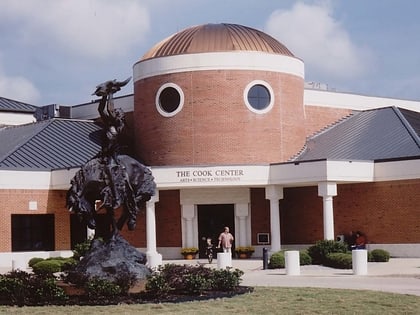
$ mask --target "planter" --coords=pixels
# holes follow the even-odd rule
[[[183,257],[184,255],[184,259],[191,260],[195,258],[196,256],[196,254],[184,254]]]
[[[246,259],[251,257],[253,253],[254,252],[239,252],[237,253],[239,258],[242,259]]]

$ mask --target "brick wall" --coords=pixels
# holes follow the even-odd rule
[[[251,231],[252,235],[251,239],[253,245],[257,245],[257,233],[270,233],[271,229],[270,220],[270,205],[269,200],[265,199],[265,188],[253,188],[250,190],[251,198]]]
[[[246,164],[279,162],[287,160],[303,147],[306,137],[303,108],[303,80],[295,76],[271,72],[245,71],[196,71],[163,75],[136,81],[134,88],[134,118],[137,155],[143,158],[148,165],[196,165],[235,164],[242,163]],[[275,103],[273,109],[265,114],[255,114],[246,107],[243,96],[245,87],[255,79],[267,81],[275,92]],[[185,103],[182,111],[173,117],[162,117],[156,110],[155,99],[158,88],[168,82],[177,83],[182,89],[185,96]]]
[[[11,214],[54,214],[55,230],[55,250],[64,250],[70,248],[70,216],[65,206],[65,191],[31,190],[11,189],[0,190],[0,203],[1,207],[0,216],[0,251],[11,251],[12,247]],[[38,210],[29,210],[29,201],[36,201]]]
[[[351,230],[359,230],[366,234],[369,242],[374,243],[420,243],[420,206],[420,193],[420,180],[401,181],[355,184],[338,185],[337,190],[338,195],[333,198],[335,234],[346,234]],[[280,201],[280,209],[282,229],[282,243],[291,244],[307,244],[323,238],[322,198],[317,195],[317,187],[303,187],[299,188],[285,188],[284,193],[284,199]]]
[[[306,133],[308,137],[328,126],[351,114],[352,110],[346,109],[328,107],[316,106],[308,106],[311,104],[305,104],[305,121]]]

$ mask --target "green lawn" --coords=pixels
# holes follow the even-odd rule
[[[174,304],[169,303],[104,306],[66,306],[60,307],[56,306],[40,307],[10,307],[0,306],[0,313],[15,314],[52,314],[56,315],[63,314],[84,314],[95,315],[116,314],[120,315],[131,314],[238,314],[376,314],[420,314],[420,296],[415,296],[371,291],[305,288],[255,287],[254,292],[236,297],[205,301]]]

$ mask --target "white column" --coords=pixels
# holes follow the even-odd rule
[[[336,183],[332,182],[319,182],[318,185],[318,195],[323,197],[323,222],[324,240],[335,240],[334,227],[333,201],[333,196],[337,196],[337,187]]]
[[[157,252],[156,233],[156,228],[155,207],[155,203],[159,201],[159,193],[157,190],[156,193],[146,204],[146,228],[147,248],[146,252],[147,260],[147,264],[150,268],[154,268],[162,264],[162,255]]]
[[[270,215],[271,237],[271,252],[281,251],[280,227],[279,199],[283,199],[283,187],[279,186],[270,185],[265,188],[265,193],[266,197],[270,202]]]
[[[183,204],[182,207],[182,216],[184,220],[185,224],[185,238],[183,243],[183,247],[194,247],[193,224],[194,215],[195,211],[194,212],[195,206],[192,204]]]
[[[236,241],[236,246],[247,246],[251,244],[247,244],[247,224],[246,226],[248,216],[249,214],[249,207],[247,203],[235,204],[235,214],[237,217],[239,221],[239,229],[235,233],[239,236],[237,242]]]

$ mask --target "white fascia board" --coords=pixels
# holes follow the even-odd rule
[[[160,75],[184,72],[212,70],[245,70],[264,71],[285,73],[304,78],[304,63],[299,59],[284,55],[256,52],[234,51],[236,52],[217,52],[179,55],[155,58],[137,62],[133,67],[134,82],[142,79]]]
[[[71,168],[73,169],[68,169],[56,170],[52,171],[51,175],[50,188],[50,189],[57,190],[65,190],[69,189],[71,180],[75,175],[76,173],[80,168]]]
[[[183,166],[177,167],[152,167],[151,169],[158,189],[171,189],[194,188],[216,187],[239,186],[263,186],[268,184],[269,171],[270,165],[264,165],[248,166],[240,165],[232,166],[203,166],[187,167]]]
[[[270,176],[270,184],[286,186],[298,186],[313,185],[322,182],[330,181],[343,183],[358,182],[369,182],[373,180],[374,167],[374,163],[370,161],[341,161],[322,160],[318,161],[312,161],[291,163],[283,164],[271,165]]]
[[[0,189],[50,189],[50,185],[51,171],[20,171],[0,170]]]
[[[394,106],[418,112],[420,112],[420,101],[416,101],[379,97],[360,95],[355,94],[321,90],[305,89],[304,92],[304,102],[305,106],[317,106],[339,108],[355,110],[366,110]]]
[[[31,113],[20,113],[4,112],[0,112],[0,126],[1,124],[8,125],[20,125],[35,122],[36,120],[33,114]]]
[[[420,179],[420,158],[413,160],[394,161],[376,162],[375,165],[375,181],[405,180]]]

